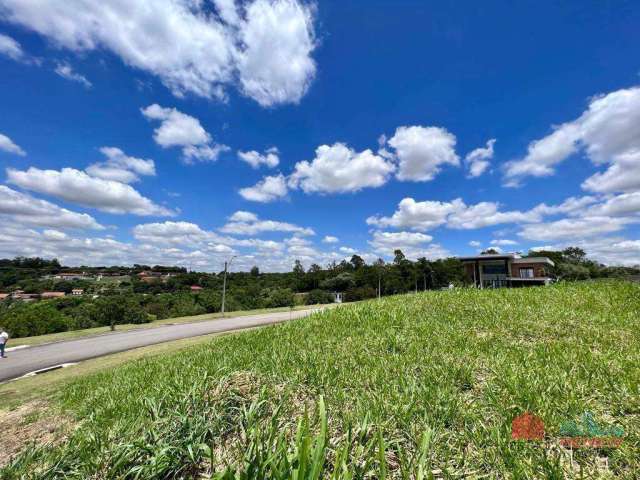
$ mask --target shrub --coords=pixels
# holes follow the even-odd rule
[[[349,302],[363,300],[376,297],[376,290],[371,287],[361,287],[357,288],[352,288],[347,290],[344,295],[344,300]]]
[[[97,309],[95,303],[91,302],[85,302],[73,310],[69,330],[78,329],[91,328],[99,326],[97,318]]]
[[[321,304],[332,303],[334,299],[333,295],[323,290],[319,289],[314,289],[307,294],[306,300],[306,304],[308,305]]]
[[[219,312],[221,308],[221,293],[217,291],[211,289],[207,289],[197,295],[197,302],[209,313]],[[227,300],[228,296],[225,298],[226,308],[227,309],[228,304]]]
[[[263,306],[267,308],[272,308],[290,306],[294,306],[294,297],[292,289],[272,289],[270,290],[265,290],[266,295],[263,300]]]
[[[189,293],[179,293],[171,295],[172,304],[169,313],[169,317],[178,317],[198,315],[206,313],[206,309],[196,302],[196,296]]]

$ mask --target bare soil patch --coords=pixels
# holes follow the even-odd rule
[[[30,445],[57,444],[64,440],[74,424],[68,417],[53,413],[46,401],[33,401],[21,405],[10,411],[0,411],[0,452],[4,453],[0,457],[0,468],[6,465],[18,454]]]

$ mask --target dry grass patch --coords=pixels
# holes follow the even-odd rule
[[[74,427],[74,422],[68,417],[52,410],[47,402],[41,401],[31,401],[8,411],[0,411],[0,453],[0,468],[10,462],[12,458],[24,451],[29,446],[57,445],[66,439],[69,433]]]

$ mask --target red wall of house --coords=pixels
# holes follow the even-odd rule
[[[548,276],[547,273],[546,264],[536,263],[518,263],[516,264],[511,264],[511,273],[512,277],[519,277],[520,273],[519,272],[520,268],[534,268],[534,277],[544,277]]]

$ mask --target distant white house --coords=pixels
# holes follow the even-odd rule
[[[76,289],[72,289],[72,295],[75,296],[80,296],[84,294],[84,290],[80,288],[74,288]]]
[[[334,298],[334,303],[342,303],[343,301],[343,293],[341,292],[333,292]]]
[[[54,276],[55,279],[60,280],[70,281],[75,280],[88,280],[94,278],[85,272],[65,272],[63,273],[59,273]]]

